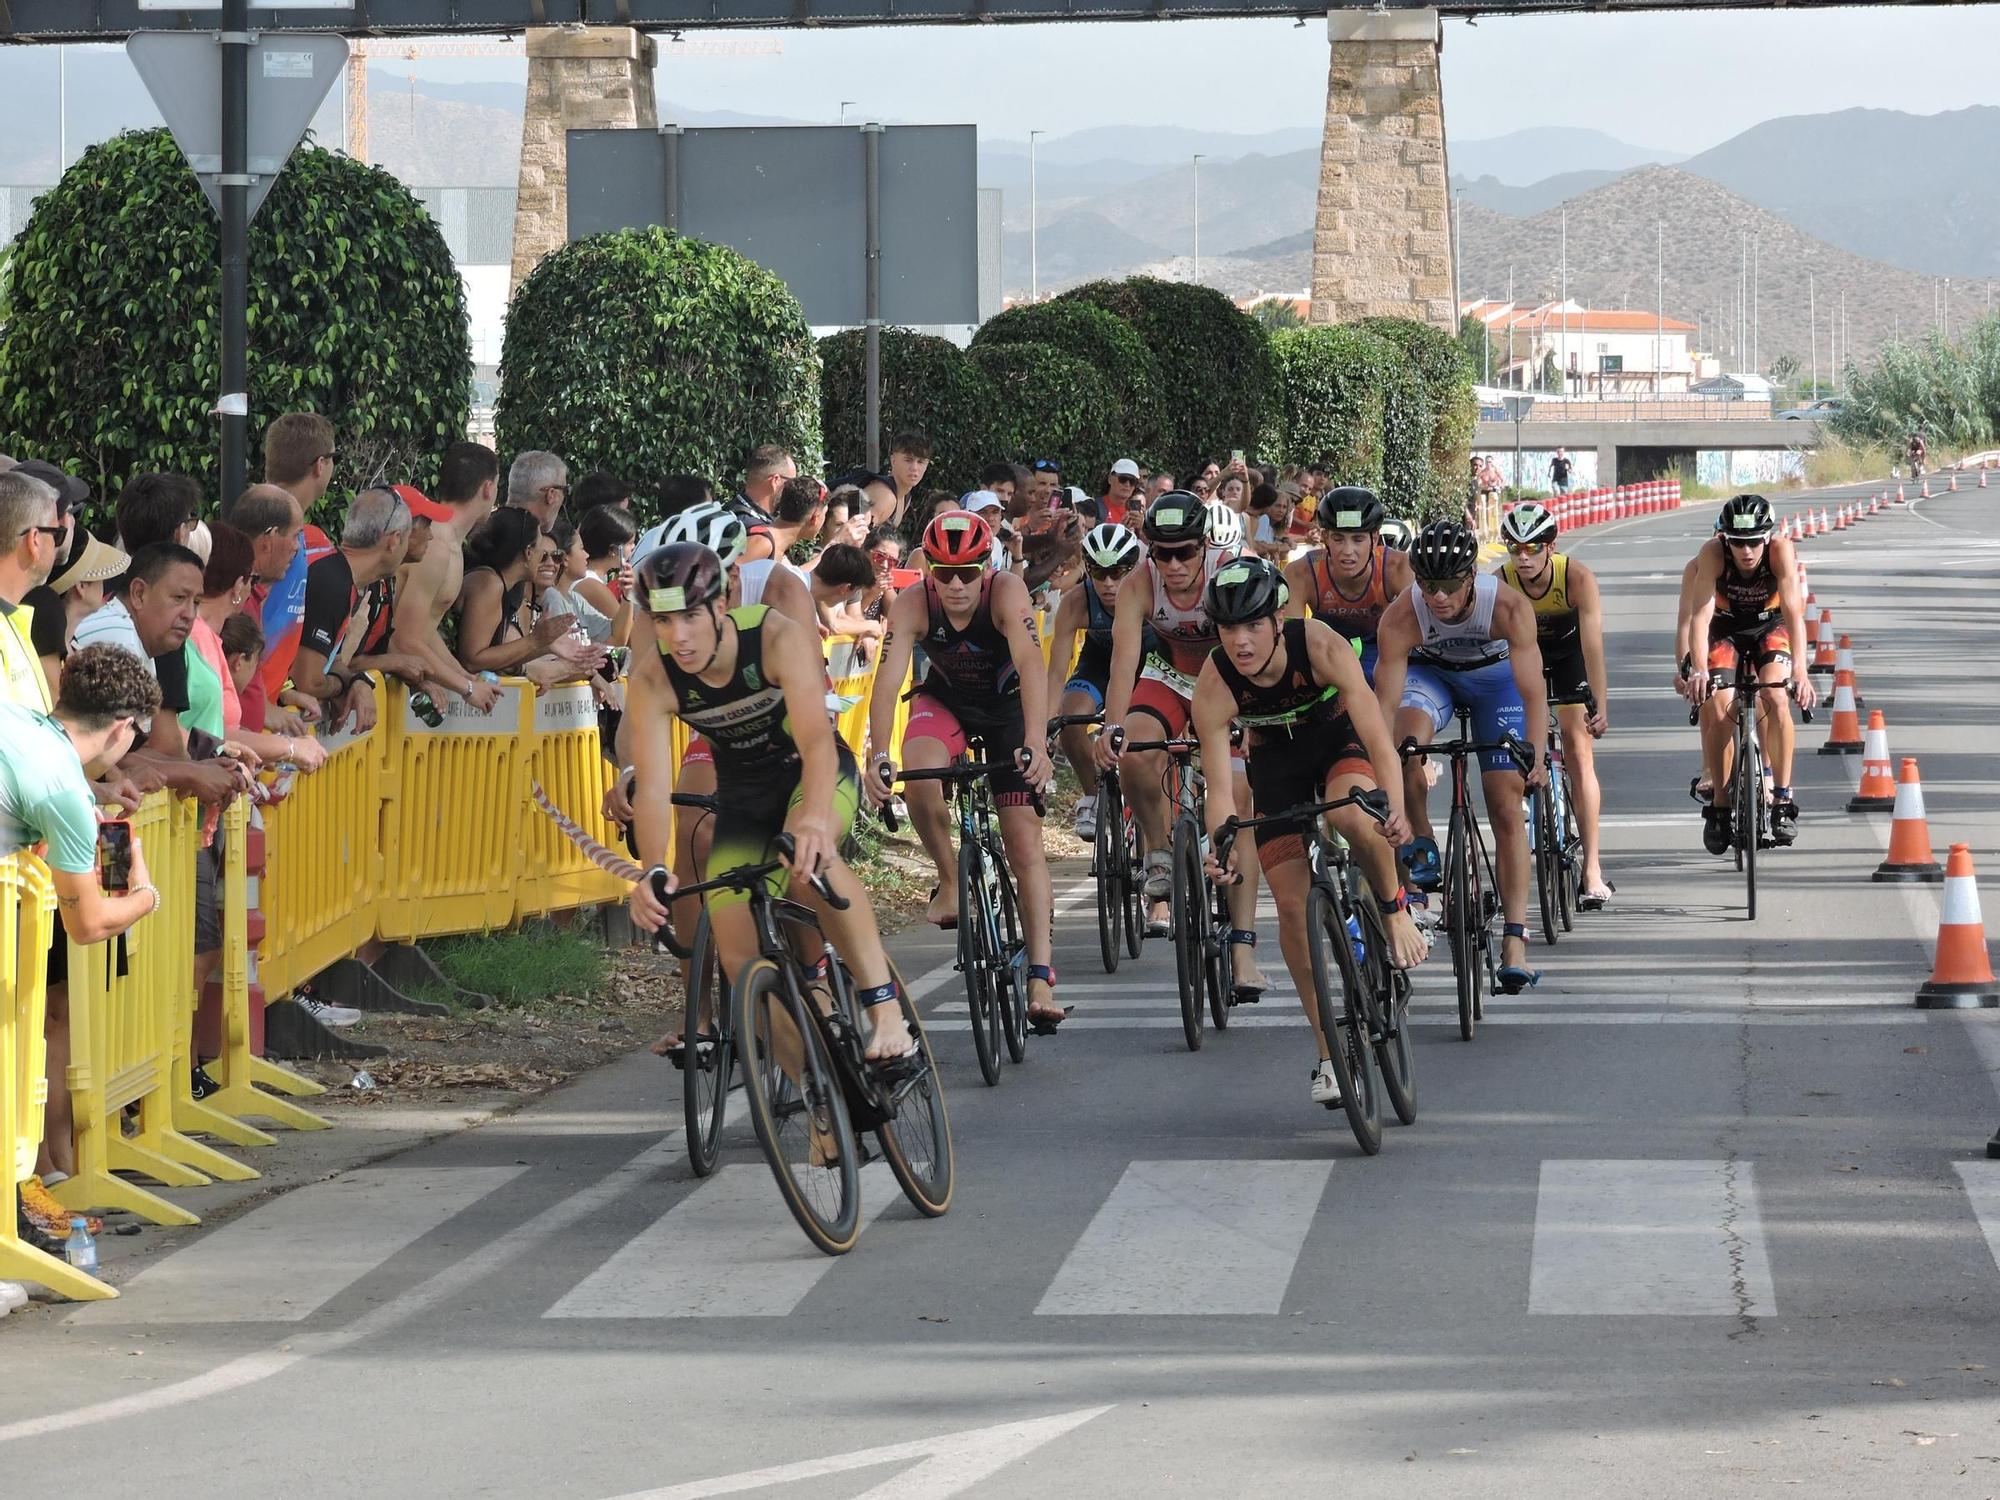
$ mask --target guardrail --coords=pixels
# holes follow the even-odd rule
[[[1681,482],[1661,480],[1628,485],[1569,492],[1555,496],[1544,502],[1555,516],[1561,529],[1568,532],[1614,521],[1679,509],[1683,503]]]

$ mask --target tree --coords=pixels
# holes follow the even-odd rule
[[[1269,332],[1305,326],[1307,320],[1301,316],[1292,299],[1272,297],[1259,301],[1251,307],[1250,314]]]
[[[1160,364],[1134,327],[1124,318],[1090,302],[1060,299],[1008,308],[981,326],[972,339],[973,350],[1007,344],[1034,343],[1056,348],[1092,366],[1113,387],[1117,400],[1111,423],[1118,454],[1159,462],[1169,441],[1169,425],[1161,394],[1163,378]],[[1085,485],[1098,483],[1101,477],[1082,476]]]
[[[1046,457],[1061,463],[1066,480],[1076,476],[1104,475],[1120,455],[1115,424],[1118,403],[1113,385],[1096,367],[1050,344],[1023,343],[990,345],[971,350],[970,356],[993,390],[992,442],[995,456],[1023,462]]]
[[[973,487],[981,464],[987,459],[993,403],[991,387],[967,353],[948,340],[899,328],[884,328],[880,334],[882,383],[880,422],[884,449],[897,432],[915,430],[930,439],[933,457],[924,484],[960,493]],[[865,336],[861,330],[846,330],[820,339],[822,421],[829,468],[837,473],[862,467],[866,454]]]
[[[1496,383],[1494,377],[1504,370],[1506,361],[1504,345],[1494,337],[1488,325],[1479,317],[1468,315],[1461,318],[1456,340],[1466,357],[1474,380],[1489,384]]]

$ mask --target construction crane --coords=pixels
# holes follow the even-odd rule
[[[525,44],[519,38],[481,43],[422,38],[389,42],[357,39],[351,43],[347,70],[344,129],[345,150],[355,160],[368,160],[368,67],[371,60],[425,60],[441,58],[525,58]],[[737,37],[711,34],[689,39],[675,33],[655,39],[660,58],[683,58],[773,56],[783,54],[783,41],[775,36]]]

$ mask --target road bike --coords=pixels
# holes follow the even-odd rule
[[[1740,651],[1733,671],[1710,671],[1711,692],[1734,690],[1731,706],[1733,749],[1731,774],[1726,790],[1731,818],[1731,841],[1735,866],[1746,878],[1746,920],[1757,919],[1757,860],[1759,851],[1779,846],[1771,836],[1770,795],[1767,786],[1767,764],[1756,707],[1760,693],[1774,691],[1784,695],[1789,689],[1788,682],[1764,683],[1757,679],[1753,652]],[[1690,723],[1699,723],[1699,706],[1690,711]],[[1802,719],[1809,724],[1814,718],[1811,710],[1802,710]],[[1781,696],[1779,712],[1789,712]]]
[[[1306,919],[1316,1011],[1341,1090],[1341,1105],[1362,1152],[1373,1156],[1382,1145],[1381,1095],[1386,1094],[1399,1121],[1413,1124],[1417,1115],[1413,1052],[1408,1019],[1410,976],[1391,962],[1391,945],[1383,918],[1344,840],[1328,833],[1323,818],[1337,809],[1355,805],[1379,823],[1389,815],[1386,795],[1373,790],[1298,807],[1278,814],[1225,821],[1214,842],[1217,862],[1226,862],[1236,836],[1263,826],[1297,826],[1306,843],[1311,870]]]
[[[1572,931],[1583,878],[1583,848],[1560,723],[1559,704],[1551,689],[1548,713],[1547,783],[1527,794],[1526,805],[1544,941],[1553,946],[1559,933]],[[1594,696],[1587,691],[1581,700],[1587,715],[1596,713]]]
[[[723,890],[744,892],[757,936],[757,957],[744,964],[732,987],[733,1030],[755,1133],[787,1207],[812,1244],[831,1256],[851,1250],[860,1233],[860,1167],[873,1156],[862,1143],[861,1132],[872,1132],[904,1194],[925,1217],[939,1217],[950,1207],[955,1171],[948,1112],[930,1043],[899,972],[890,964],[904,1021],[917,1047],[909,1057],[890,1064],[870,1064],[851,976],[809,906],[768,893],[766,879],[782,870],[794,847],[788,834],[774,842],[781,859],[745,867],[670,892],[667,871],[656,866],[647,875],[660,902]],[[811,887],[830,908],[843,911],[849,905],[816,874]],[[660,937],[679,958],[693,960],[664,927]]]
[[[1142,865],[1137,824],[1123,798],[1116,768],[1099,772],[1096,831],[1090,867],[1095,887],[1101,961],[1106,973],[1116,973],[1122,954],[1137,959],[1144,938],[1145,910],[1142,887]],[[1065,726],[1101,724],[1102,714],[1098,713],[1059,716],[1049,721],[1050,744]]]
[[[682,1094],[689,1162],[697,1176],[711,1175],[718,1164],[720,1140],[735,1069],[735,1036],[729,999],[714,950],[705,903],[698,918],[686,958],[686,998],[679,1063],[683,1073]],[[670,799],[674,806],[712,816],[719,810],[719,799],[709,795],[674,793]]]

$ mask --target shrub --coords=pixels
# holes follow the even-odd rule
[[[1278,331],[1271,342],[1281,396],[1276,422],[1285,461],[1293,464],[1326,463],[1333,484],[1362,484],[1380,490],[1383,483],[1384,427],[1387,392],[1384,371],[1395,351],[1388,344],[1350,325],[1318,325]]]
[[[213,496],[219,485],[219,440],[212,407],[220,383],[218,222],[167,130],[124,133],[88,149],[36,204],[12,251],[0,341],[0,449],[46,458],[91,480],[99,495],[113,495],[134,473],[159,470],[191,474]],[[431,487],[442,448],[465,432],[471,375],[464,290],[442,235],[416,199],[391,174],[308,144],[294,154],[249,229],[249,445],[258,454],[264,422],[288,410],[319,410],[334,423],[347,479],[383,476]]]
[[[1167,416],[1166,451],[1160,455],[1178,476],[1199,459],[1213,458],[1236,448],[1255,451],[1272,369],[1269,338],[1256,320],[1241,312],[1224,294],[1205,287],[1136,276],[1121,282],[1090,282],[1064,293],[1057,301],[1080,301],[1101,307],[1125,319],[1142,338],[1160,366],[1159,396]]]
[[[1120,316],[1090,302],[1060,300],[1024,304],[1002,312],[982,325],[972,339],[973,348],[1025,343],[1047,344],[1091,365],[1113,386],[1118,398],[1117,428],[1122,454],[1157,464],[1164,461],[1169,441],[1168,417],[1161,397],[1161,366],[1133,326]],[[1079,473],[1075,481],[1088,487],[1101,482],[1105,476]]]
[[[1464,343],[1444,331],[1410,319],[1378,318],[1363,320],[1359,326],[1399,347],[1422,387],[1428,422],[1427,469],[1417,512],[1426,520],[1459,513],[1477,421],[1477,403],[1473,388],[1476,373]]]
[[[791,449],[804,472],[820,462],[819,355],[800,306],[781,279],[732,250],[655,227],[595,235],[559,248],[543,260],[517,289],[509,310],[495,425],[503,454],[541,447],[562,454],[573,470],[606,468],[631,479],[640,506],[667,476],[690,471],[724,483],[738,475],[752,448],[774,442]]]
[[[2000,319],[1986,318],[1969,330],[1961,342],[1948,342],[1934,332],[1915,342],[1892,341],[1883,346],[1873,369],[1864,372],[1850,366],[1846,373],[1846,400],[1831,426],[1838,437],[1854,447],[1876,441],[1886,445],[1899,462],[1912,429],[1924,431],[1935,463],[1945,448],[1976,447],[1989,443],[2000,428]]]
[[[880,433],[886,466],[888,441],[899,431],[916,431],[929,438],[934,452],[924,484],[961,492],[971,488],[986,457],[992,396],[983,376],[964,351],[947,339],[896,328],[881,331],[882,396]],[[865,394],[865,340],[862,330],[848,330],[820,339],[822,417],[828,464],[835,473],[863,466],[866,457]]]
[[[1046,456],[1062,463],[1065,477],[1106,473],[1117,457],[1116,396],[1112,385],[1095,367],[1050,345],[1024,343],[991,345],[972,350],[970,356],[993,391],[992,454],[1024,461]]]

